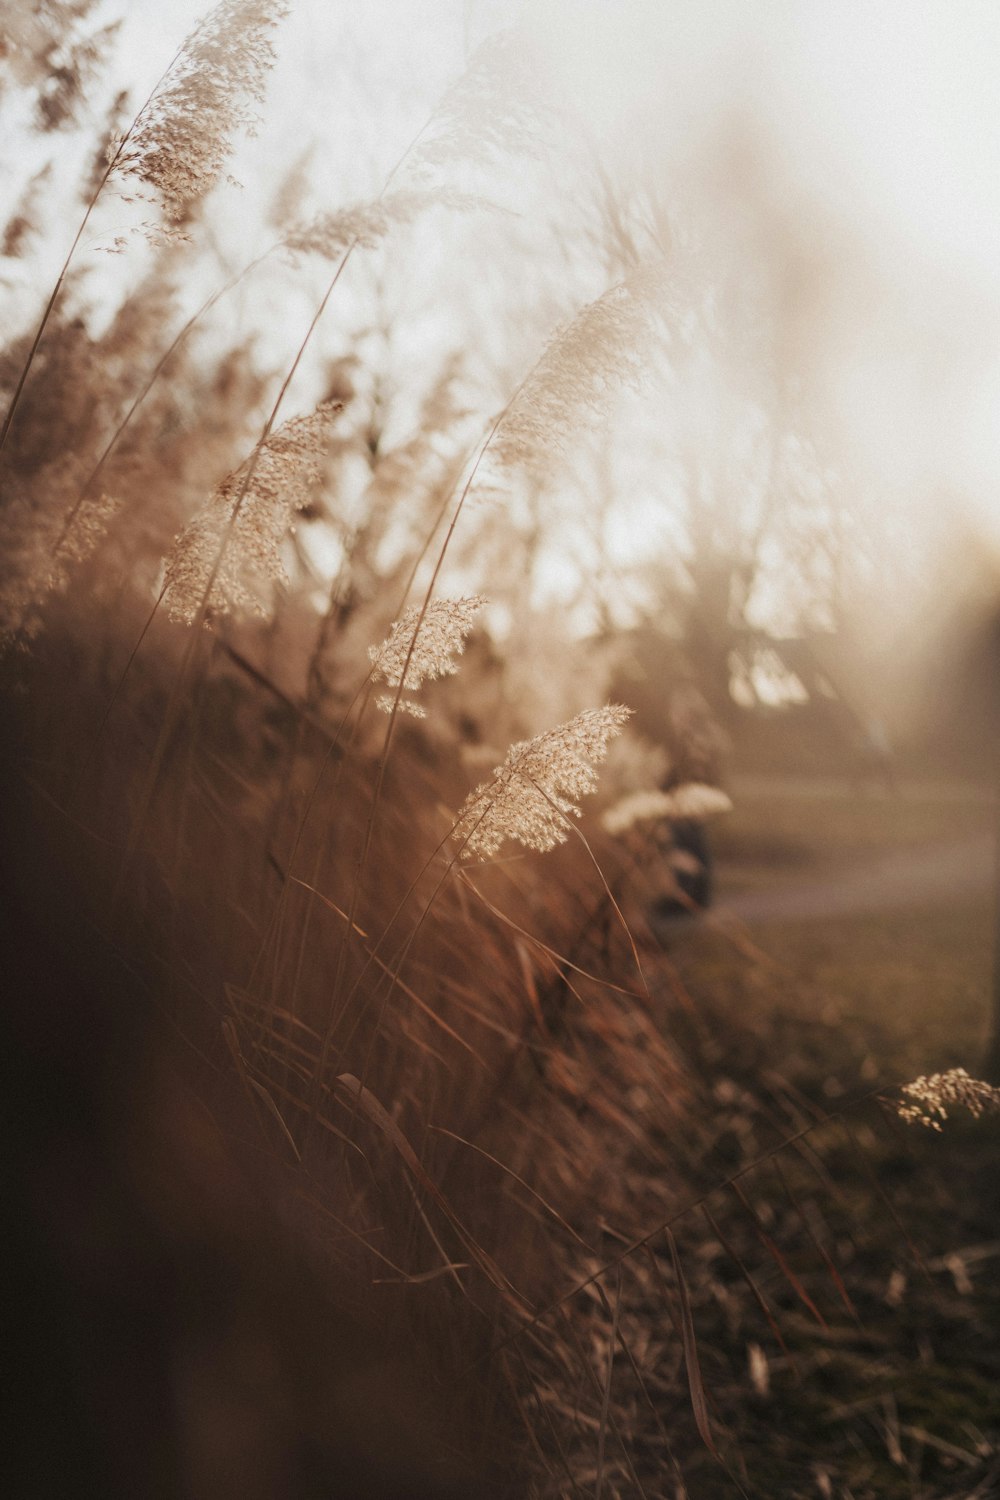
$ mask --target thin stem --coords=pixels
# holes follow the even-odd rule
[[[152,624],[164,596],[166,585],[164,584],[150,611],[139,635],[131,650],[129,657],[104,710],[93,740],[81,766],[81,776],[87,771],[97,750],[108,721],[130,668]]]
[[[509,403],[495,420],[480,446],[454,512],[420,608],[391,708],[383,746],[377,765],[376,783],[370,806],[360,853],[356,864],[344,938],[339,950],[332,994],[335,998],[343,980],[348,943],[356,921],[367,863],[370,852],[375,820],[384,783],[385,770],[400,701],[418,636],[450,542],[466,499],[485,452],[510,406]],[[315,1077],[310,1109],[309,1132],[315,1121],[322,1075],[337,1022],[332,1018],[327,1027],[320,1059]],[[345,1002],[345,1008],[360,983],[360,975]]]
[[[248,983],[252,987],[264,958],[271,933],[277,921],[280,909],[292,879],[294,863],[310,812],[334,752],[340,742],[340,738],[354,709],[371,685],[370,671],[346,709],[337,728],[328,743],[318,771],[307,796],[304,808],[297,824],[290,851],[285,863],[281,887],[257,953]]]
[[[499,415],[495,418],[485,438],[481,443],[456,506],[422,601],[394,697],[381,753],[377,765],[376,783],[366,827],[362,850],[356,870],[351,915],[353,919],[370,849],[376,813],[384,782],[385,770],[406,678],[417,640],[451,541],[466,500],[479,468],[494,437],[524,385],[522,381]]]
[[[329,1022],[324,1037],[310,1093],[309,1114],[305,1143],[307,1147],[316,1120],[322,1091],[322,1081],[338,1021],[342,1019],[370,964],[378,961],[376,955],[403,908],[425,873],[456,831],[457,821],[451,827],[427,860],[405,893],[379,938],[369,952],[367,959],[344,1003],[339,1016]],[[363,1085],[371,1059],[371,1053],[389,1001],[397,983],[402,966],[436,899],[486,812],[486,808],[463,839],[459,849],[448,862],[442,875],[397,954],[392,970],[388,971],[389,985],[383,998],[366,1057],[361,1081]],[[345,939],[341,949],[342,954],[354,925],[353,914],[348,917]],[[359,1017],[344,1045],[348,1046],[360,1023]],[[338,964],[338,980],[333,989],[336,996],[343,968]]]
[[[629,926],[588,840],[579,828],[557,805],[537,782],[532,779],[531,783],[535,788],[563,818],[568,827],[584,846],[593,864],[602,883],[606,895],[616,915],[629,942],[638,975],[647,1001],[651,999],[650,993],[634,938]]]
[[[397,967],[394,973],[381,964],[378,953],[412,895],[454,832],[454,824],[429,856],[402,896],[379,937],[367,951],[366,960],[345,999],[337,1016],[331,1016],[324,1034],[313,1080],[312,1101],[317,1106],[323,1077],[337,1027],[346,1015],[370,966],[374,963],[390,975],[393,988],[409,942],[417,934],[415,929],[401,950],[402,958],[397,954]],[[455,861],[451,862],[417,922],[419,927]],[[347,912],[345,937],[340,952],[344,953],[351,931],[357,929],[352,916]],[[338,969],[332,992],[335,997],[343,978],[343,964],[338,961]],[[356,1033],[358,1021],[344,1043],[345,1048]]]
[[[622,1250],[530,1317],[528,1321],[473,1362],[470,1369],[499,1353],[598,1281],[693,1211],[699,1209],[715,1195],[729,1188],[788,1149],[805,1140],[822,1127],[833,1122],[843,1122],[852,1113],[873,1100],[877,1100],[884,1091],[884,1086],[869,1091],[841,1108],[826,1114],[770,1147],[723,1179],[696,1195],[653,1227],[627,1242]]]

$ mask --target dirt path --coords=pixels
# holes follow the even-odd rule
[[[764,773],[745,772],[734,775],[728,787],[735,800],[742,798],[838,799],[868,797],[874,801],[889,798],[901,798],[908,801],[954,804],[982,803],[985,817],[989,817],[992,800],[988,790],[975,782],[919,778],[903,778],[894,781],[891,793],[872,782],[844,776],[775,775]]]
[[[812,814],[803,813],[802,841],[796,853],[796,833],[787,845],[787,858],[781,841],[789,835],[787,818],[780,818],[781,834],[765,858],[755,858],[752,835],[742,850],[732,849],[727,858],[723,839],[717,865],[717,909],[747,921],[821,919],[907,909],[953,908],[985,897],[994,883],[996,862],[996,809],[983,787],[969,783],[903,780],[891,791],[858,787],[845,778],[745,775],[734,778],[732,793],[737,804],[815,804]],[[918,842],[900,843],[892,812],[918,808],[919,803],[939,808],[941,837],[933,838],[933,822],[926,830],[928,836]],[[869,821],[864,809],[869,808],[873,827],[885,832],[885,845],[852,850],[842,842],[845,815],[858,828]],[[756,846],[761,853],[768,846],[766,833]],[[825,823],[832,835],[826,854]]]
[[[726,893],[727,876],[733,876],[737,867],[721,868],[717,909],[746,921],[836,917],[850,914],[926,906],[961,905],[988,892],[994,876],[994,838],[990,832],[954,841],[884,854],[852,862],[840,870],[817,876],[802,871],[763,890]]]

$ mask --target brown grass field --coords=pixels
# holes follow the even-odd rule
[[[870,557],[891,557],[881,517],[850,553],[794,370],[795,312],[693,253],[662,184],[620,185],[576,147],[558,158],[565,194],[534,220],[502,196],[553,150],[557,110],[529,91],[520,33],[487,36],[368,199],[316,206],[304,160],[284,162],[253,222],[271,247],[235,266],[222,234],[231,152],[257,129],[285,6],[221,0],[168,61],[144,105],[108,96],[115,38],[91,0],[18,1],[0,55],[24,190],[5,207],[0,271],[11,303],[0,346],[0,863],[8,1385],[0,1494],[16,1500],[515,1500],[989,1500],[1000,1495],[1000,1216],[996,1080],[977,1082],[991,1031],[997,819],[985,763],[911,723],[903,754],[872,758],[875,668],[834,609],[853,586],[870,607],[890,593]],[[668,550],[615,561],[613,520],[643,454],[662,509],[681,496]],[[769,545],[802,617],[768,637],[748,606]],[[808,708],[735,700],[779,649],[798,662]],[[691,859],[707,826],[715,900],[692,900]],[[756,255],[795,259],[761,204]],[[577,579],[572,600],[538,601],[559,562]],[[456,343],[422,343],[430,306]],[[722,451],[744,385],[743,437]],[[718,428],[685,410],[699,390]],[[913,1117],[945,1100],[938,1130]]]

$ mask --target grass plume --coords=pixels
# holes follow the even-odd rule
[[[457,815],[453,837],[461,843],[464,857],[495,855],[510,838],[544,853],[567,839],[567,819],[581,815],[575,801],[596,790],[597,780],[595,768],[605,757],[609,740],[620,731],[632,711],[620,705],[582,711],[568,722],[511,746],[503,763],[496,767],[492,779],[471,792]]]
[[[207,619],[239,610],[267,613],[263,590],[287,579],[279,550],[296,513],[307,507],[322,477],[322,463],[332,425],[342,406],[335,401],[288,421],[271,432],[244,463],[225,477],[175,542],[165,564],[166,611],[173,620],[193,623],[203,609]]]

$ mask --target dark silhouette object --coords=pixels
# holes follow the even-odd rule
[[[704,821],[692,819],[676,819],[669,822],[669,842],[666,846],[665,857],[676,890],[675,894],[665,893],[654,902],[653,915],[657,927],[675,926],[691,919],[711,904],[713,893],[713,873],[711,853]]]
[[[704,909],[711,904],[713,889],[712,860],[705,823],[699,820],[679,819],[672,823],[673,842],[677,854],[674,864],[678,885],[685,896],[698,907]]]
[[[670,768],[661,788],[668,793],[688,783],[718,785],[726,739],[705,696],[692,681],[678,683],[668,694],[666,747],[670,760]],[[665,856],[676,892],[660,896],[654,907],[654,919],[660,928],[688,921],[710,905],[713,893],[711,852],[704,820],[692,818],[674,818],[667,823],[669,838],[665,841]]]

